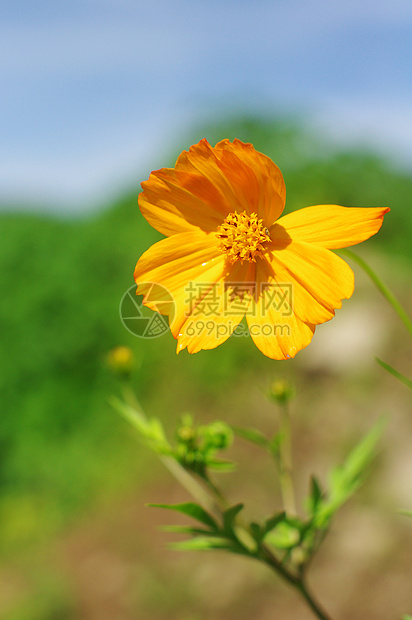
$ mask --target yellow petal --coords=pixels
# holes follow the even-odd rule
[[[292,287],[292,305],[295,313],[304,323],[321,324],[334,316],[334,310],[341,307],[342,299],[351,297],[354,289],[354,275],[347,263],[331,251],[313,244],[299,241],[283,242],[278,241],[271,244],[266,255],[273,279],[278,282],[288,282]]]
[[[176,305],[180,300],[188,283],[195,278],[203,278],[203,282],[216,281],[217,277],[221,277],[227,272],[224,257],[218,247],[217,238],[213,235],[208,235],[200,230],[188,233],[181,233],[165,239],[155,244],[141,256],[135,268],[134,277],[137,284],[137,294],[145,294],[153,289],[151,284],[158,284],[165,288],[173,298]],[[145,299],[144,303],[150,308],[157,310],[156,300]],[[177,307],[170,320],[176,320]]]
[[[136,293],[146,295],[144,302],[149,308],[168,314],[170,327],[173,335],[178,341],[178,352],[186,347],[192,352],[216,347],[228,338],[244,316],[245,310],[253,294],[255,264],[245,263],[231,266],[217,247],[216,237],[200,232],[192,233],[181,233],[160,241],[149,249],[138,261],[135,271],[135,279],[138,285]],[[239,295],[234,294],[234,289],[242,288],[243,299],[239,302]],[[165,288],[164,294],[159,286],[153,288],[153,283]],[[175,303],[169,304],[170,295]]]
[[[379,230],[383,221],[383,217],[390,209],[386,207],[367,207],[363,208],[351,207],[344,207],[336,205],[319,205],[304,208],[293,212],[282,217],[274,224],[270,231],[272,240],[290,238],[315,244],[326,248],[333,249],[341,248],[357,244],[369,238]]]
[[[271,273],[269,265],[262,260],[257,264],[257,283],[259,287],[260,293],[256,303],[254,315],[248,315],[247,320],[250,334],[257,347],[268,357],[279,360],[293,358],[298,352],[309,344],[316,326],[302,322],[295,314],[287,298],[279,296],[270,284]]]
[[[305,283],[298,279],[296,275],[279,260],[276,251],[268,251],[265,257],[270,264],[270,275],[267,280],[279,289],[279,296],[290,298],[293,305],[294,313],[303,320],[310,323],[319,324],[330,320],[335,314],[333,307],[324,300],[322,300],[307,288]]]
[[[142,183],[143,192],[139,195],[138,202],[142,214],[153,227],[166,236],[199,229],[207,232],[216,230],[229,212],[230,207],[209,180],[199,174],[184,172],[177,172],[173,169],[165,168],[151,173],[148,181]]]
[[[256,151],[251,144],[245,144],[237,139],[232,143],[227,140],[220,141],[213,149],[205,139],[180,155],[174,168],[165,168],[152,172],[148,180],[142,183],[143,192],[139,195],[139,205],[142,213],[152,226],[167,236],[195,229],[200,229],[209,232],[215,230],[228,214],[235,211],[239,212],[256,213],[268,228],[279,216],[284,208],[285,198],[285,186],[281,172],[269,158]]]
[[[223,279],[216,282],[206,289],[201,281],[192,281],[189,289],[199,296],[198,303],[193,304],[190,308],[186,305],[185,310],[186,319],[181,325],[177,336],[178,340],[177,349],[178,353],[187,346],[189,353],[194,353],[204,349],[212,349],[226,341],[237,327],[252,303],[255,290],[255,264],[247,263],[232,266],[229,274]]]
[[[286,195],[286,190],[282,174],[279,169],[270,158],[255,150],[252,145],[235,139],[233,143],[227,140],[223,140],[216,145],[216,151],[222,150],[218,161],[218,165],[229,181],[237,199],[241,198],[241,203],[248,213],[256,213],[259,219],[263,219],[265,226],[269,228],[281,214],[284,208]]]
[[[247,205],[243,203],[243,196],[237,195],[225,173],[221,169],[219,163],[222,153],[221,149],[211,147],[211,145],[204,139],[197,144],[190,147],[188,152],[184,150],[178,158],[175,166],[177,174],[187,173],[196,175],[198,177],[202,178],[207,185],[213,187],[218,197],[219,202],[223,202],[227,207],[227,213],[240,208],[241,211],[246,209]],[[203,189],[201,183],[195,190],[197,195],[203,196]]]

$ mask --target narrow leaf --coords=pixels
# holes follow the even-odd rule
[[[315,505],[318,504],[323,494],[320,487],[319,483],[316,477],[312,475],[311,480],[311,496],[313,501]]]
[[[233,546],[227,539],[219,537],[199,537],[201,536],[182,541],[167,544],[169,548],[177,550],[205,550],[222,549],[233,550]]]
[[[267,448],[269,444],[268,440],[263,433],[256,429],[246,429],[238,427],[232,427],[233,431],[237,436],[257,445]]]
[[[258,544],[260,543],[263,537],[263,532],[262,527],[258,524],[254,522],[253,521],[250,525],[250,530],[253,537]]]
[[[233,530],[236,538],[238,542],[238,547],[244,549],[247,554],[253,553],[254,554],[257,550],[257,542],[253,535],[246,528],[242,526],[237,526],[235,525]]]
[[[197,536],[199,535],[206,536],[213,535],[216,533],[202,528],[194,528],[189,526],[171,525],[167,525],[165,526],[161,526],[160,528],[162,531],[181,534],[189,534],[193,536]]]
[[[352,449],[343,465],[332,470],[330,477],[330,490],[329,497],[321,502],[315,518],[315,522],[318,527],[323,527],[327,524],[331,517],[349,498],[357,489],[360,485],[366,473],[368,467],[375,455],[376,445],[382,434],[385,422],[382,417],[378,422],[364,438]]]
[[[164,454],[171,454],[171,447],[167,439],[161,422],[155,418],[147,418],[143,413],[120,400],[112,397],[111,402],[114,408],[137,430],[148,446],[156,452]]]
[[[408,517],[412,517],[412,511],[408,510],[407,510],[402,509],[398,511],[398,513]]]
[[[365,272],[371,279],[389,303],[397,313],[400,318],[412,336],[412,321],[400,303],[391,291],[364,260],[352,251],[347,249],[340,249],[339,252],[353,259]]]
[[[402,382],[410,389],[412,389],[412,381],[388,364],[377,357],[375,358],[379,365],[395,377]]]
[[[173,504],[147,504],[148,506],[153,507],[163,508],[173,510],[182,513],[191,517],[203,523],[209,527],[214,530],[219,530],[218,526],[215,520],[199,505],[193,502],[185,502],[187,503]]]
[[[232,472],[236,470],[236,464],[228,460],[214,458],[214,459],[207,460],[207,466],[211,469],[222,472]]]
[[[306,501],[306,508],[308,513],[313,516],[317,511],[318,508],[321,504],[324,494],[316,477],[312,475],[311,479],[310,490],[309,496]]]
[[[231,507],[225,511],[223,516],[224,524],[224,529],[229,532],[232,530],[234,521],[235,521],[236,517],[243,508],[244,504],[240,503]]]

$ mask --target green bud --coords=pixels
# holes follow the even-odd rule
[[[202,433],[204,438],[205,446],[210,449],[219,450],[229,447],[233,441],[233,431],[225,422],[216,421],[202,428]]]
[[[293,397],[294,391],[293,387],[288,380],[284,379],[278,379],[273,382],[271,386],[269,395],[271,399],[280,404],[286,403]]]
[[[191,443],[195,440],[196,433],[195,429],[193,427],[185,426],[181,426],[177,431],[177,437],[180,442],[187,444]]]

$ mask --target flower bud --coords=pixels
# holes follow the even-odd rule
[[[194,440],[196,436],[196,433],[194,428],[189,426],[181,426],[177,431],[177,436],[179,441],[186,444],[193,443]]]
[[[292,386],[287,379],[278,379],[273,382],[271,386],[269,395],[271,399],[280,404],[284,404],[288,402],[292,398],[294,391]]]
[[[123,346],[118,346],[109,352],[106,357],[106,361],[109,368],[115,373],[125,378],[129,377],[133,368],[135,364],[134,356],[132,351],[129,347]]]

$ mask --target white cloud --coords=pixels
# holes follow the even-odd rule
[[[370,147],[389,157],[402,167],[412,170],[412,139],[411,106],[408,102],[403,102],[386,99],[379,101],[373,98],[367,99],[363,98],[339,99],[327,98],[319,107],[317,111],[312,117],[312,124],[341,145]]]

